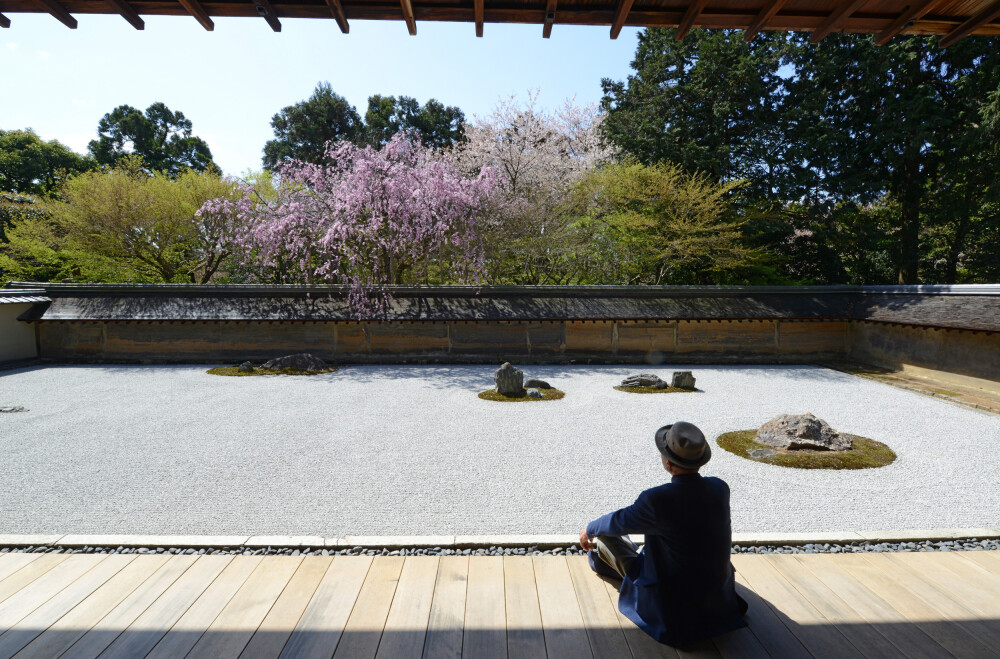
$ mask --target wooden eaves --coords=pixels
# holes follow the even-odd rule
[[[213,30],[215,17],[263,17],[275,32],[281,30],[280,18],[333,19],[345,35],[349,30],[349,20],[390,20],[405,23],[408,33],[416,35],[418,21],[471,22],[478,37],[484,35],[485,23],[528,23],[542,26],[542,37],[550,37],[556,24],[606,26],[615,39],[624,27],[675,27],[680,40],[692,29],[704,28],[745,30],[748,41],[764,30],[794,30],[811,32],[814,43],[836,32],[873,34],[880,45],[900,35],[938,35],[943,48],[969,35],[1000,35],[1000,0],[518,0],[298,0],[3,0],[0,27],[11,27],[11,15],[21,13],[48,13],[72,29],[77,25],[76,14],[119,14],[137,29],[143,29],[143,15],[193,16],[206,30]]]

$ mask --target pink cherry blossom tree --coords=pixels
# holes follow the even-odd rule
[[[383,148],[360,148],[349,142],[329,142],[323,165],[292,161],[283,166],[273,195],[260,194],[253,186],[245,186],[237,200],[216,199],[204,205],[200,213],[234,216],[242,265],[256,274],[256,280],[279,283],[333,283],[348,287],[348,301],[359,317],[386,313],[391,297],[386,287],[406,283],[468,281],[479,276],[484,265],[478,221],[499,186],[493,168],[483,167],[473,176],[460,174],[447,157],[439,157],[412,136],[399,133]]]

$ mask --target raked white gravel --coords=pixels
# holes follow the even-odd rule
[[[511,404],[478,400],[476,393],[490,387],[495,366],[351,366],[324,376],[231,378],[206,375],[206,366],[60,366],[0,372],[0,405],[23,405],[28,412],[0,414],[0,533],[320,535],[547,534],[576,532],[593,517],[632,502],[639,491],[666,481],[652,438],[657,426],[683,419],[698,424],[713,443],[713,458],[702,472],[726,479],[732,490],[733,529],[738,532],[852,531],[954,527],[1000,527],[1000,417],[816,366],[711,367],[527,366],[524,371],[567,392],[561,401]],[[888,443],[900,457],[886,468],[852,471],[805,471],[752,463],[720,450],[713,440],[722,432],[756,427],[777,414],[809,411],[838,429]],[[693,369],[701,393],[632,395],[612,390],[624,376],[645,370],[668,378],[674,369]]]

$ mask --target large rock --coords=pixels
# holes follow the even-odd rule
[[[522,371],[506,361],[495,373],[494,377],[497,392],[503,395],[522,395],[524,388],[524,375]]]
[[[253,365],[250,361],[246,361],[239,365],[238,369],[237,369],[239,373],[251,373],[255,370]]]
[[[841,451],[851,449],[853,443],[850,436],[837,433],[824,421],[808,413],[804,415],[779,415],[761,426],[756,435],[757,442],[776,448],[792,450],[828,450]]]
[[[328,369],[329,365],[322,360],[309,353],[300,353],[269,360],[263,364],[261,368],[272,370],[293,369],[303,371],[319,371]]]
[[[671,386],[676,388],[685,389],[695,389],[695,379],[691,371],[681,371],[672,373],[672,379]]]
[[[538,379],[533,378],[524,381],[523,386],[524,388],[551,389],[551,385],[545,381]]]
[[[29,411],[22,406],[0,406],[0,413],[13,413],[24,412]]]
[[[621,387],[652,387],[662,389],[669,387],[668,383],[657,376],[652,374],[641,374],[630,376],[621,382]]]

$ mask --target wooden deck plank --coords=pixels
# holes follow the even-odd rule
[[[504,556],[503,561],[504,590],[506,605],[506,636],[508,656],[529,659],[546,659],[546,649],[532,558],[528,556]]]
[[[106,557],[95,566],[20,620],[5,631],[0,626],[0,657],[11,657],[21,650],[48,628],[65,615],[126,566],[134,559],[135,555],[116,555]]]
[[[198,563],[198,557],[185,555],[171,558],[151,576],[136,588],[105,616],[99,620],[62,655],[59,659],[93,659],[103,651],[185,573]]]
[[[1000,620],[1000,578],[984,570],[979,573],[971,574],[972,569],[955,554],[951,552],[938,556],[933,556],[928,553],[905,552],[892,555],[893,560],[903,565],[916,574],[923,575],[960,598],[963,603],[976,613],[989,619]]]
[[[338,659],[367,659],[376,655],[405,559],[400,556],[377,556],[374,560],[359,594],[354,607],[347,621],[343,634],[333,656]]]
[[[213,659],[238,658],[296,571],[304,557],[282,556],[264,557],[220,612],[205,632],[187,655],[185,659]],[[172,656],[181,656],[180,651]]]
[[[1000,551],[968,551],[955,554],[968,563],[976,566],[980,569],[987,572],[992,575],[1000,577]]]
[[[286,659],[330,659],[342,636],[344,629],[373,561],[370,556],[336,556],[330,565],[279,656]]]
[[[410,659],[421,656],[424,648],[439,563],[439,558],[435,556],[410,556],[405,559],[388,613],[376,656],[379,659]]]
[[[910,623],[903,615],[875,593],[849,574],[836,558],[815,554],[800,554],[793,559],[809,570],[843,600],[849,602],[855,611],[869,624],[876,625],[879,632],[886,636],[903,655],[916,659],[945,659],[953,655],[917,626]]]
[[[423,655],[424,659],[459,659],[462,655],[468,575],[469,556],[444,556],[440,560],[431,607]]]
[[[678,659],[679,655],[674,648],[660,643],[640,629],[618,609],[619,592],[617,587],[609,582],[605,582],[605,588],[631,652],[634,659]]]
[[[631,652],[621,627],[615,608],[607,595],[605,583],[590,567],[585,556],[573,556],[566,559],[592,652],[596,659],[611,659],[630,656]]]
[[[0,603],[2,603],[25,587],[31,584],[43,575],[67,559],[68,555],[46,553],[36,560],[29,562],[19,569],[11,574],[0,582]]]
[[[822,657],[857,658],[863,657],[851,642],[790,583],[761,556],[734,555],[733,563],[751,586],[768,604],[786,626],[813,655]]]
[[[19,570],[27,564],[36,560],[45,554],[40,553],[10,552],[5,554],[0,554],[0,582]]]
[[[102,562],[107,557],[98,555],[78,555],[61,562],[31,582],[30,587],[23,588],[0,603],[0,630],[7,630]]]
[[[182,575],[114,640],[101,654],[102,659],[133,659],[137,657],[145,657],[160,640],[187,611],[202,594],[229,565],[234,557],[227,555],[199,556],[193,565]]]
[[[875,593],[944,648],[957,657],[993,656],[992,650],[958,622],[967,618],[967,613],[956,609],[952,603],[937,600],[935,591],[921,580],[905,582],[906,574],[882,562],[873,562],[864,554],[843,555],[838,561],[855,578]]]
[[[748,610],[745,616],[750,631],[761,644],[770,656],[793,659],[802,659],[812,657],[801,643],[765,601],[753,590],[741,573],[737,571],[736,575],[737,591],[748,602]]]
[[[507,657],[503,564],[503,558],[496,556],[470,558],[467,591],[462,655],[464,659],[503,659]]]
[[[333,557],[311,556],[304,559],[263,620],[240,655],[240,659],[273,659],[279,656],[284,646],[301,617],[332,561]]]
[[[533,556],[533,564],[543,630],[547,652],[550,656],[583,658],[592,656],[589,639],[585,630],[580,606],[575,593],[565,557],[559,556]]]
[[[850,605],[825,584],[814,572],[797,560],[780,555],[763,556],[769,565],[788,580],[825,618],[829,620],[866,656],[875,656],[896,659],[906,659],[906,655]]]
[[[96,623],[106,616],[127,597],[165,564],[168,555],[151,555],[149,556],[132,556],[130,563],[63,616],[54,622],[39,636],[18,653],[18,659],[48,659],[59,656],[91,629]]]

